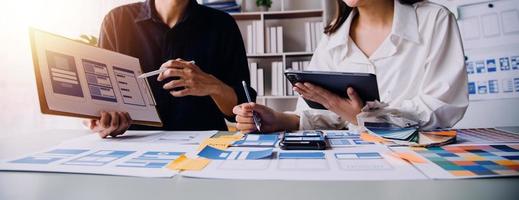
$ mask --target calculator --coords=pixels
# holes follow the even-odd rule
[[[280,142],[280,148],[286,150],[322,150],[326,149],[327,145],[326,140],[322,131],[299,131],[297,132],[285,132],[281,141]]]

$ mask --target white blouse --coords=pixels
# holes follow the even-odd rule
[[[376,75],[381,101],[389,104],[390,108],[397,109],[404,113],[415,117],[424,129],[453,127],[463,116],[468,105],[467,79],[466,70],[464,66],[464,52],[456,20],[452,13],[444,7],[430,2],[423,2],[412,5],[404,5],[395,0],[392,30],[389,35],[372,55],[368,57],[359,49],[349,36],[349,32],[352,19],[358,12],[354,9],[340,28],[333,35],[326,35],[321,39],[307,70],[372,73]],[[299,97],[295,113],[300,116],[300,129],[340,129],[345,127],[349,124],[331,111],[312,109]]]

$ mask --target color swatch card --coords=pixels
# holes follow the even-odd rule
[[[475,129],[457,129],[458,142],[463,143],[483,144],[488,143],[519,143],[519,134],[516,134],[500,130],[493,128],[477,128]]]
[[[232,144],[232,146],[239,147],[274,147],[278,141],[279,133],[276,133],[272,134],[249,134],[245,135],[242,139]]]
[[[256,151],[230,151],[222,150],[215,148],[211,146],[206,146],[205,148],[201,150],[198,154],[198,156],[214,160],[252,160],[263,159],[271,157],[273,153],[273,148],[269,149]]]
[[[433,147],[423,148],[413,148],[412,150],[400,148],[392,148],[398,152],[414,152],[428,161],[424,163],[414,163],[414,165],[430,178],[438,179],[461,178],[477,178],[503,176],[519,176],[519,145],[460,145],[456,146]]]

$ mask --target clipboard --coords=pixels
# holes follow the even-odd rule
[[[82,118],[96,119],[100,118],[100,111],[113,111],[128,112],[134,124],[162,127],[163,123],[155,107],[156,103],[147,80],[137,78],[143,71],[137,58],[100,48],[58,35],[33,28],[29,28],[29,34],[37,89],[41,113],[46,114]]]

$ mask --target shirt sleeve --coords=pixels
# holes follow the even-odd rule
[[[464,66],[464,53],[458,26],[452,13],[442,9],[436,17],[434,30],[435,34],[430,38],[423,38],[424,41],[429,41],[429,53],[425,65],[425,73],[419,87],[419,95],[409,100],[404,100],[401,104],[394,107],[398,109],[403,113],[419,121],[422,128],[425,129],[446,128],[454,126],[463,116],[468,106],[468,98],[467,77],[466,70]]]
[[[228,85],[233,88],[237,97],[237,103],[239,104],[248,102],[247,98],[242,85],[242,81],[246,81],[248,88],[249,93],[251,97],[252,102],[256,102],[256,91],[250,87],[250,76],[247,58],[245,49],[241,33],[237,25],[233,19],[229,15],[229,27],[226,29],[225,34],[229,34],[227,38],[229,38],[227,43],[222,45],[226,46],[224,55],[225,63],[229,64],[226,72],[227,76],[226,76],[225,80],[220,80]],[[232,122],[236,121],[235,120],[234,116],[226,116],[226,119]]]
[[[114,19],[111,12],[104,17],[101,27],[99,35],[98,47],[113,51],[115,51],[115,45],[116,41],[115,32],[116,28],[114,23]]]
[[[347,126],[347,122],[338,115],[328,110],[312,109],[308,105],[303,98],[299,97],[297,101],[296,110],[293,112],[300,117],[299,128],[300,130],[323,129],[342,129]],[[331,60],[328,53],[324,51],[326,51],[327,36],[324,36],[319,43],[317,47],[311,60],[307,70],[319,70],[319,66],[320,67],[328,65],[327,60]]]

